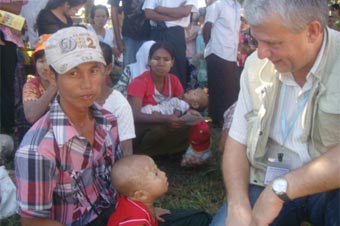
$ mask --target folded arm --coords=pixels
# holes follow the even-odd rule
[[[177,7],[173,8],[165,7],[161,6],[157,6],[155,9],[156,12],[160,14],[175,18],[178,19],[182,19],[180,18],[186,17],[190,15],[192,9],[192,5],[184,5],[185,3],[184,1],[184,3]]]
[[[144,9],[145,15],[146,18],[150,20],[161,21],[173,21],[177,19],[177,18],[170,16],[164,15],[159,13],[154,10],[150,9]]]

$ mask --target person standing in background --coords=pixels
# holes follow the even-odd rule
[[[238,93],[237,90],[238,85],[236,75],[238,43],[239,41],[240,19],[240,5],[237,0],[216,0],[210,5],[206,9],[205,23],[203,29],[203,36],[206,46],[204,56],[207,63],[208,84],[209,94],[209,115],[217,126],[222,126],[223,122],[223,112],[236,101]]]
[[[198,35],[200,28],[199,24],[198,26],[199,13],[195,12],[196,13],[191,13],[190,20],[190,24],[185,28],[186,48],[186,56],[190,64],[191,62],[192,64],[192,60],[196,55],[196,39]]]
[[[15,71],[17,63],[17,47],[23,47],[24,45],[22,40],[21,31],[12,28],[2,24],[0,24],[0,68],[1,72],[0,76],[1,90],[1,106],[0,111],[1,117],[0,127],[1,133],[12,134],[15,123],[15,96],[14,89]],[[21,10],[22,6],[27,3],[27,0],[0,0],[0,10],[6,11],[14,14],[19,15]]]
[[[190,22],[190,13],[198,9],[198,4],[197,0],[189,0],[185,1],[181,0],[166,0],[162,1],[152,0],[146,0],[143,6],[143,10],[145,11],[145,16],[152,21],[150,21],[151,27],[151,39],[157,41],[167,41],[173,46],[174,50],[174,63],[171,69],[171,73],[178,77],[183,87],[185,88],[187,83],[187,72],[186,49],[186,44],[184,28],[188,26]]]
[[[108,2],[111,6],[111,16],[114,33],[115,38],[119,52],[115,54],[115,59],[119,57],[122,52],[123,54],[123,69],[129,64],[136,62],[136,54],[139,49],[144,42],[150,39],[150,26],[149,22],[145,17],[144,12],[142,8],[144,0],[109,0]],[[118,10],[120,1],[122,3],[124,18],[122,28],[122,34],[120,30],[119,15]]]
[[[27,29],[24,34],[27,35],[27,40],[31,49],[35,49],[36,47],[37,42],[39,41],[39,37],[38,32],[36,28],[36,23],[37,17],[40,11],[45,7],[48,2],[48,0],[38,0],[40,1],[32,0],[28,0],[27,4],[23,6],[20,14],[26,19]]]
[[[73,25],[73,21],[71,17],[75,15],[81,7],[83,7],[87,0],[50,0],[47,4],[45,8],[39,12],[37,19],[36,25],[38,30],[39,36],[46,34],[52,34],[60,29],[72,26]]]

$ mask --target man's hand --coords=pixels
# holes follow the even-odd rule
[[[121,38],[117,38],[116,41],[117,47],[120,53],[118,56],[114,55],[116,56],[114,57],[119,57],[122,52],[123,54],[124,48],[124,44]]]
[[[279,198],[278,198],[272,190],[272,187],[270,183],[263,191],[257,200],[254,207],[252,211],[252,217],[251,221],[250,226],[267,226],[274,221],[274,220],[279,214],[283,206],[284,202]]]
[[[251,208],[249,204],[247,205],[242,205],[236,204],[238,205],[229,204],[228,207],[228,213],[226,221],[226,226],[249,226],[249,225],[251,221]]]
[[[112,49],[113,54],[116,60],[117,59],[120,57],[121,53],[121,51],[117,48],[112,48]]]

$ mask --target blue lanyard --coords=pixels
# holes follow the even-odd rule
[[[282,101],[282,110],[281,127],[282,143],[283,141],[282,145],[284,145],[286,141],[288,136],[295,124],[307,101],[310,93],[310,90],[306,91],[303,99],[298,106],[297,110],[294,115],[288,127],[287,126],[287,118],[285,108],[286,87],[286,86],[287,85],[283,84],[282,91],[283,100]]]

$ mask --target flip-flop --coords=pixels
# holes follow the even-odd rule
[[[202,165],[208,162],[208,161],[211,157],[211,150],[209,149],[205,151],[201,152],[197,152],[193,150],[191,146],[189,146],[187,150],[183,156],[181,163],[181,166],[187,167],[191,167],[198,166]]]

